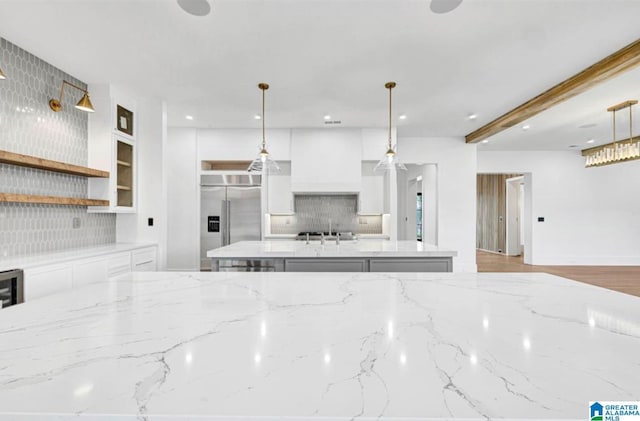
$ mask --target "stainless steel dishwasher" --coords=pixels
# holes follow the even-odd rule
[[[0,308],[3,308],[22,303],[24,302],[24,288],[23,271],[19,269],[12,269],[14,270],[0,271]]]

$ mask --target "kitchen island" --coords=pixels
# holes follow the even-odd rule
[[[0,420],[36,421],[107,420],[187,421],[240,420],[365,420],[486,419],[586,419],[589,400],[638,400],[640,332],[640,298],[544,274],[495,274],[485,273],[403,274],[183,273],[133,273],[110,283],[95,284],[0,310]]]
[[[328,241],[323,244],[318,241],[313,241],[308,244],[304,241],[285,240],[279,241],[242,241],[223,247],[207,251],[207,257],[212,258],[212,271],[265,271],[288,272],[451,272],[453,268],[452,257],[457,256],[456,251],[414,241],[364,240],[358,241],[342,241],[339,245],[334,241]]]

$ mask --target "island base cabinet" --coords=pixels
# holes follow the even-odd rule
[[[364,259],[294,259],[292,260],[285,260],[285,271],[288,272],[367,272],[367,261]]]
[[[442,258],[442,259],[435,258],[425,259],[400,259],[389,258],[385,259],[371,259],[369,262],[369,272],[452,272],[452,264],[451,259]]]

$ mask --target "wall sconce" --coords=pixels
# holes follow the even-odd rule
[[[61,102],[63,97],[64,89],[65,84],[84,92],[83,96],[80,100],[74,107],[78,109],[87,112],[93,113],[95,111],[89,97],[88,91],[73,84],[63,79],[59,99],[49,99],[49,106],[54,112],[58,112],[62,110],[62,106]]]
[[[6,79],[6,77],[3,72],[1,68],[0,69],[0,80],[2,80]]]

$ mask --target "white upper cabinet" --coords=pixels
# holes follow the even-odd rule
[[[326,129],[293,129],[291,143],[291,188],[293,192],[312,192],[316,193],[329,192],[360,192],[361,188],[362,129],[344,129],[328,128]]]
[[[268,213],[275,214],[281,213],[286,214],[293,213],[293,196],[291,188],[291,164],[288,162],[277,161],[281,168],[281,173],[271,174],[267,175],[268,191]]]
[[[363,173],[362,180],[362,188],[359,197],[359,201],[358,214],[380,214],[384,213],[384,177]]]

